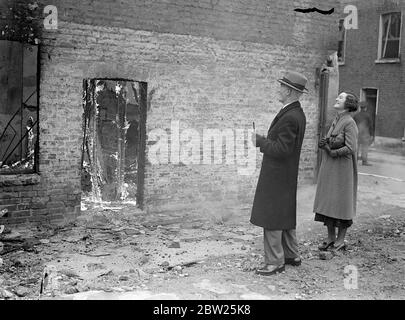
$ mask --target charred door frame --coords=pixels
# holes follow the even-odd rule
[[[314,183],[316,183],[320,166],[322,159],[322,153],[317,147],[319,141],[321,137],[325,136],[326,132],[326,121],[327,115],[328,99],[329,73],[326,71],[322,71],[319,75],[319,101],[318,105],[319,113],[319,120],[317,138],[316,144],[317,152],[317,161],[315,171],[314,179]]]
[[[136,199],[140,209],[144,209],[144,192],[145,170],[146,148],[146,132],[147,110],[147,82],[139,82],[140,90],[140,112],[139,135],[139,148],[138,163],[137,186],[137,190]]]
[[[370,113],[370,106],[368,106],[367,111],[370,115],[372,117],[373,123],[373,137],[377,136],[376,135],[377,116],[378,112],[379,100],[379,95],[380,91],[378,88],[374,87],[362,87],[360,90],[360,100],[363,101],[367,101],[367,96],[369,96],[367,93],[368,90],[375,90],[376,94],[375,99],[375,105],[373,109],[373,114]]]

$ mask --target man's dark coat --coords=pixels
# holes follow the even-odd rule
[[[306,118],[300,103],[296,101],[283,108],[277,115],[273,121],[268,132],[267,138],[261,136],[257,136],[256,145],[263,154],[263,160],[254,200],[250,222],[255,225],[262,227],[269,230],[284,230],[295,229],[296,225],[296,203],[297,183],[300,154],[306,126]]]

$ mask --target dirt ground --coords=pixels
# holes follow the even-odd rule
[[[400,174],[383,176],[397,166],[397,172],[403,172],[404,157],[376,154],[370,155],[373,167],[360,167],[357,216],[346,237],[348,248],[345,252],[330,253],[326,260],[321,260],[317,247],[326,235],[325,226],[313,221],[312,208],[315,190],[315,185],[301,186],[298,193],[298,218],[297,233],[303,262],[300,267],[287,266],[284,273],[267,277],[255,275],[254,269],[263,262],[262,229],[249,224],[250,204],[233,214],[223,211],[204,218],[193,216],[166,214],[147,215],[135,207],[133,203],[94,203],[83,201],[83,215],[72,225],[61,227],[42,226],[34,228],[6,229],[0,236],[3,246],[2,259],[4,263],[0,267],[0,299],[235,299],[242,300],[277,299],[405,299],[405,179],[400,179]]]

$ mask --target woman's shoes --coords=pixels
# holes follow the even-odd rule
[[[339,245],[334,248],[334,251],[345,251],[347,247],[346,243],[343,243]]]
[[[334,246],[334,241],[328,243],[327,242],[323,242],[322,244],[318,246],[318,249],[321,251],[326,251],[330,248],[333,248]]]

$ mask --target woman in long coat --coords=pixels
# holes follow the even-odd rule
[[[318,176],[317,189],[314,204],[315,221],[323,222],[327,226],[328,234],[328,240],[319,246],[319,250],[326,250],[331,247],[337,250],[343,250],[347,247],[344,241],[347,229],[352,225],[352,220],[356,213],[357,183],[357,147],[358,131],[357,126],[350,113],[358,110],[358,103],[357,99],[354,95],[343,92],[337,97],[334,109],[338,112],[325,138],[321,139],[319,143],[319,148],[323,149],[322,156],[322,160]],[[336,228],[339,230],[336,238]]]

